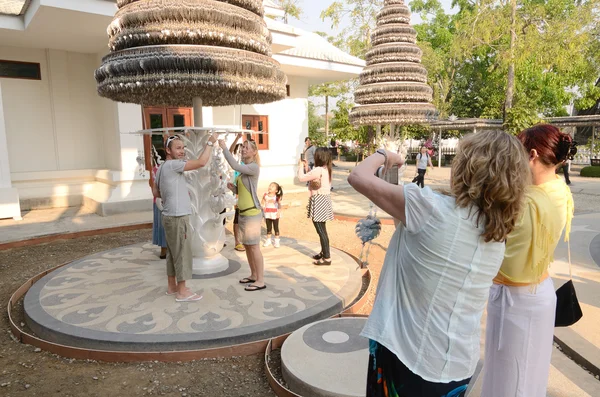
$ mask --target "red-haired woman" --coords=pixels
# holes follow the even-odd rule
[[[533,184],[527,191],[524,212],[512,233],[508,235],[503,263],[490,291],[487,310],[486,340],[483,389],[482,396],[491,397],[545,397],[552,351],[556,301],[555,291],[547,270],[553,259],[553,253],[566,226],[565,240],[568,240],[574,208],[570,190],[562,179],[555,174],[555,169],[567,159],[571,151],[571,137],[553,126],[541,124],[525,130],[518,137],[528,151]]]

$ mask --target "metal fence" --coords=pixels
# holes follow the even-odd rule
[[[574,157],[572,164],[583,165],[590,165],[592,157],[593,158],[597,158],[599,157],[596,151],[596,155],[592,156],[591,150],[588,148],[583,146],[579,146],[578,149],[577,153]]]

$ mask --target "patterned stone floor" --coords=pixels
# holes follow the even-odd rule
[[[65,266],[49,274],[36,283],[26,295],[24,304],[27,323],[37,335],[52,341],[73,346],[97,349],[139,351],[165,351],[210,348],[250,342],[291,332],[304,325],[338,313],[358,296],[361,288],[361,273],[355,261],[348,255],[338,250],[332,250],[333,265],[329,267],[314,267],[309,256],[319,251],[318,244],[283,238],[281,248],[264,248],[266,290],[246,292],[238,280],[250,274],[245,254],[233,251],[231,242],[223,253],[230,261],[229,269],[213,276],[196,276],[187,284],[205,297],[199,302],[176,303],[174,296],[167,296],[165,262],[157,258],[158,248],[149,244],[138,244],[88,256]]]

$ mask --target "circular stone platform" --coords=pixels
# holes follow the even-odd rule
[[[283,377],[292,391],[303,396],[328,397],[349,397],[364,396],[366,391],[367,370],[368,362],[368,339],[359,335],[366,322],[366,318],[345,317],[320,321],[307,325],[292,333],[286,340],[281,349],[281,365]]]
[[[158,248],[150,244],[138,244],[91,255],[71,263],[45,276],[33,285],[23,300],[27,325],[40,337],[59,344],[90,349],[124,351],[170,351],[214,348],[262,340],[291,332],[304,325],[339,313],[359,295],[362,284],[361,271],[355,261],[342,251],[332,249],[333,264],[329,267],[314,266],[309,256],[320,250],[319,244],[282,238],[280,248],[264,248],[266,290],[246,292],[238,280],[250,274],[245,253],[233,251],[233,240],[222,252],[230,261],[229,269],[217,274],[198,276],[188,282],[189,288],[205,296],[200,302],[175,302],[175,297],[166,295],[166,262],[158,258]]]

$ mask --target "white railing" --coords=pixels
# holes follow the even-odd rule
[[[590,163],[590,159],[593,158],[599,158],[600,156],[598,152],[599,151],[595,151],[595,155],[591,157],[591,150],[585,147],[579,145],[577,154],[574,157],[572,164],[585,165],[589,165]]]

